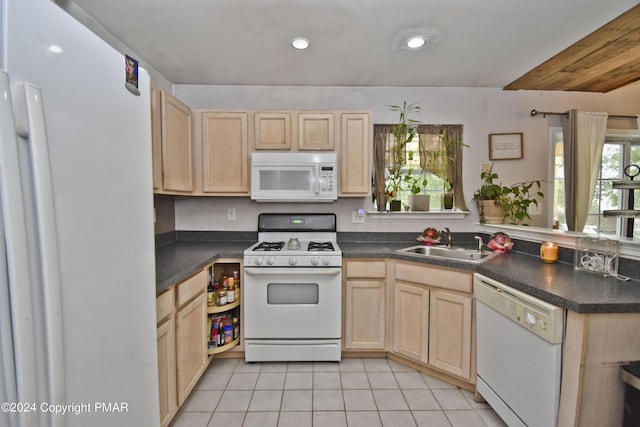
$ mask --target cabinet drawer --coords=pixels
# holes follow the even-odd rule
[[[164,319],[172,314],[175,306],[175,295],[174,288],[170,288],[170,289],[160,295],[156,299],[157,323],[160,324]]]
[[[351,278],[386,278],[386,261],[347,261],[345,265],[346,273],[346,277]]]
[[[464,272],[431,267],[425,265],[396,262],[395,267],[395,279],[415,283],[467,293],[472,293],[472,274]]]
[[[208,269],[205,269],[188,279],[178,285],[177,290],[177,306],[179,307],[186,303],[200,293],[203,292],[207,285],[207,281]]]

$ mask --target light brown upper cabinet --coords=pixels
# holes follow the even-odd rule
[[[153,173],[154,189],[160,193],[190,193],[194,190],[193,180],[191,126],[191,109],[167,92],[160,89],[157,85],[153,84],[151,90],[152,140]]]
[[[335,112],[299,112],[297,116],[297,129],[298,149],[302,151],[310,150],[325,151],[332,151],[336,148],[335,138]]]
[[[254,150],[290,150],[292,147],[292,134],[291,130],[292,116],[292,112],[274,112],[267,111],[263,112],[253,112],[254,134]]]
[[[354,196],[365,196],[370,194],[371,188],[371,174],[370,170],[372,141],[371,136],[371,112],[342,112],[340,115],[340,183],[339,196],[345,197]]]
[[[218,194],[223,195],[249,195],[249,147],[248,112],[244,111],[231,112],[213,111],[204,111],[202,115],[202,162],[203,192],[212,195]]]

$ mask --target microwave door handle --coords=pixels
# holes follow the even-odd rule
[[[315,166],[314,164],[314,190],[315,194],[319,194],[320,192],[321,179],[319,170],[320,166],[316,164]]]

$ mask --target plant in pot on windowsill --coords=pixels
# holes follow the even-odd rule
[[[473,200],[478,202],[481,216],[479,222],[490,224],[502,224],[506,218],[510,224],[519,225],[529,225],[524,223],[525,219],[531,220],[528,210],[531,204],[538,206],[538,202],[537,197],[543,198],[544,194],[540,191],[540,181],[536,180],[517,183],[510,186],[506,186],[496,183],[500,176],[491,169],[481,172],[481,178],[484,182],[478,190],[474,193]]]
[[[414,174],[413,170],[409,170],[403,177],[403,183],[411,194],[409,195],[408,202],[411,211],[429,211],[430,195],[425,193],[428,182],[427,178],[425,176],[424,171],[420,171],[420,174]]]
[[[399,118],[398,123],[392,125],[391,132],[395,140],[387,147],[388,162],[387,167],[388,175],[386,179],[385,194],[391,198],[390,207],[392,211],[399,211],[401,208],[401,203],[399,199],[404,174],[402,170],[406,163],[407,153],[406,147],[416,136],[416,130],[415,126],[419,121],[409,118],[411,114],[420,112],[420,106],[414,103],[409,104],[405,101],[402,106],[392,105],[388,107],[391,111],[399,112]]]

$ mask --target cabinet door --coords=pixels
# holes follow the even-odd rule
[[[228,195],[249,195],[249,175],[248,171],[249,165],[248,140],[248,114],[244,112],[207,112],[202,114],[203,138],[203,191],[209,193],[220,193]]]
[[[428,364],[452,374],[470,380],[471,368],[472,316],[472,297],[439,290],[432,290],[430,297],[429,353]]]
[[[385,350],[386,316],[386,288],[384,280],[346,280],[345,314],[345,349],[362,349]]]
[[[153,173],[153,190],[162,190],[162,144],[161,137],[162,127],[161,102],[160,87],[152,80],[150,88],[151,120],[152,155]]]
[[[372,144],[370,126],[370,113],[342,113],[340,123],[341,128],[340,137],[340,165],[340,193],[344,196],[365,196],[370,194],[371,188],[370,158]]]
[[[291,112],[257,112],[253,114],[254,120],[254,148],[257,150],[291,150]]]
[[[207,334],[206,327],[207,309],[206,294],[203,292],[191,302],[177,312],[176,317],[176,347],[177,377],[177,392],[178,406],[182,405],[186,398],[197,382],[206,367],[207,357]]]
[[[421,286],[398,282],[397,281],[394,285],[393,346],[393,351],[397,353],[411,358],[419,362],[427,363],[428,359],[428,334],[429,312],[429,289]]]
[[[335,147],[335,130],[334,125],[335,117],[335,113],[318,113],[307,112],[303,113],[298,113],[298,150],[316,150],[333,151]]]
[[[164,191],[173,191],[188,192],[193,191],[192,147],[191,134],[191,111],[187,106],[163,90],[161,94],[162,127],[161,131],[162,149],[163,187]]]
[[[159,385],[159,401],[161,426],[167,426],[171,421],[177,410],[176,370],[175,319],[171,316],[157,328],[158,373]]]

